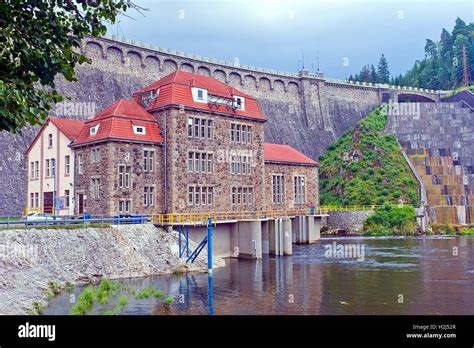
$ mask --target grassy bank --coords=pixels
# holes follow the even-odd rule
[[[379,107],[360,120],[355,127],[337,139],[336,143],[330,146],[325,154],[320,157],[320,197],[321,205],[383,205],[389,203],[398,204],[400,200],[407,204],[418,204],[418,183],[399,149],[395,136],[380,134],[386,125],[387,117],[382,107]]]

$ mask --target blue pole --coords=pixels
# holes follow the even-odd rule
[[[182,227],[179,227],[178,231],[179,233],[179,256],[181,259],[182,253],[181,249],[182,249],[181,241],[181,237]]]
[[[210,315],[214,315],[213,300],[213,280],[212,273],[209,273],[208,278],[208,306]]]
[[[208,272],[211,277],[212,275],[212,233],[213,229],[212,222],[212,218],[208,218],[208,228],[207,239],[208,251]]]
[[[189,257],[189,226],[186,226],[186,240],[185,238],[186,242],[186,256]]]

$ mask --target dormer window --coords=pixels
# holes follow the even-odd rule
[[[100,124],[98,124],[95,126],[90,128],[90,135],[92,136],[97,134],[99,127]]]
[[[239,110],[245,110],[245,101],[243,97],[238,96],[234,96],[234,107]]]
[[[134,125],[133,127],[135,135],[136,134],[142,135],[146,134],[146,131],[144,126],[136,126]]]
[[[205,89],[194,87],[192,87],[192,94],[194,102],[203,103],[207,103],[208,101],[208,91]]]

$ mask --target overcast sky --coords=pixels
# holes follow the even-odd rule
[[[119,25],[110,26],[109,33],[125,37],[159,46],[215,58],[232,61],[237,57],[242,64],[295,72],[301,67],[301,50],[304,50],[305,69],[316,70],[318,50],[320,70],[328,77],[343,78],[358,72],[364,64],[371,63],[376,64],[382,52],[387,56],[391,74],[403,73],[412,66],[415,60],[423,58],[426,37],[437,41],[443,27],[451,31],[458,16],[468,23],[474,20],[474,0],[315,0],[311,1],[265,0],[133,0],[138,4],[149,9],[144,16],[133,12],[128,12],[135,20],[121,16]]]

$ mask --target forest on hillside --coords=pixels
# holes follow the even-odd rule
[[[388,61],[382,53],[377,69],[372,65],[368,65],[364,66],[359,74],[349,76],[349,80],[376,83],[389,83],[394,85],[409,86],[424,88],[445,90],[458,88],[464,85],[463,76],[463,46],[465,46],[468,77],[468,85],[472,83],[472,79],[474,75],[474,23],[466,24],[462,19],[458,17],[455,22],[454,29],[450,32],[444,28],[442,29],[439,41],[434,41],[427,38],[424,50],[424,58],[416,61],[412,67],[404,74],[390,77]]]

